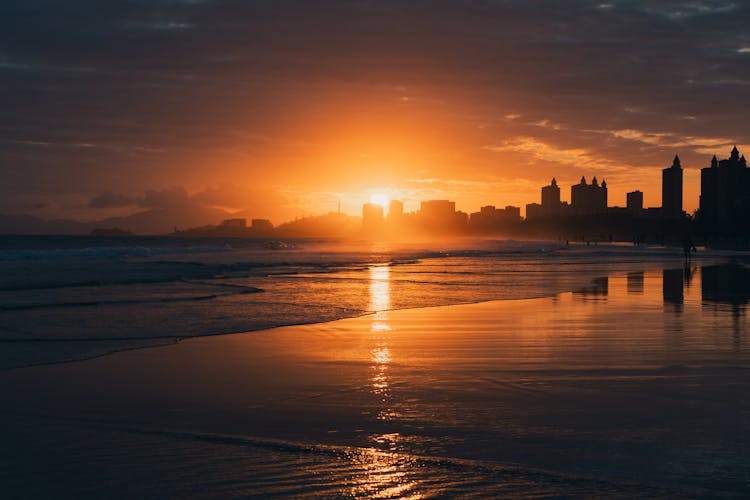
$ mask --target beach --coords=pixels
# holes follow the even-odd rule
[[[583,282],[580,289],[537,298],[393,310],[390,266],[371,266],[367,297],[372,314],[328,322],[185,340],[172,345],[126,351],[78,362],[0,371],[3,428],[7,435],[2,467],[6,492],[20,496],[45,496],[61,489],[74,496],[253,496],[417,498],[467,496],[744,496],[750,486],[748,455],[749,376],[746,266],[696,264],[612,274]]]

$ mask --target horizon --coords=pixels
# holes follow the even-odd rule
[[[538,200],[538,188],[555,176],[562,187],[574,184],[583,175],[608,180],[611,206],[624,206],[625,192],[642,190],[645,206],[660,206],[659,174],[678,153],[684,167],[684,208],[689,214],[697,208],[701,170],[736,144],[744,152],[750,143],[741,106],[750,74],[746,63],[750,50],[742,32],[750,7],[730,2],[573,2],[561,7],[543,3],[523,6],[484,1],[461,6],[445,2],[380,3],[319,2],[243,3],[202,0],[103,6],[87,1],[4,6],[1,24],[7,36],[0,53],[0,71],[7,83],[2,117],[0,213],[88,221],[128,215],[153,208],[223,209],[281,223],[301,216],[339,211],[358,216],[363,203],[377,192],[405,202],[405,211],[415,211],[420,200],[451,199],[468,214],[487,204],[521,206]]]

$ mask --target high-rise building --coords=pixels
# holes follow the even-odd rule
[[[700,215],[703,221],[708,224],[719,225],[736,224],[747,226],[750,219],[750,173],[744,156],[734,146],[729,158],[719,161],[714,155],[710,167],[701,169]]]
[[[380,205],[372,203],[364,203],[362,213],[363,221],[363,227],[369,230],[376,229],[382,226],[384,220],[383,213],[383,207]]]
[[[607,209],[607,193],[608,193],[606,181],[603,180],[600,187],[595,176],[590,185],[586,183],[585,177],[582,177],[580,183],[571,187],[571,204],[573,213],[581,215],[587,215],[604,213]]]
[[[639,190],[634,190],[636,191],[626,193],[626,206],[628,211],[638,214],[642,212],[643,208],[643,193]]]
[[[448,223],[453,221],[455,212],[455,202],[444,200],[430,200],[426,201],[422,201],[420,207],[420,216],[426,221]]]
[[[683,214],[682,204],[683,182],[683,172],[679,158],[676,154],[671,167],[662,170],[662,216],[669,218],[680,218]]]
[[[403,215],[403,202],[398,200],[391,200],[389,204],[388,219],[391,220],[396,220],[400,219]]]
[[[542,214],[548,216],[559,215],[561,205],[560,198],[560,189],[555,178],[553,178],[550,185],[542,187],[541,192],[541,198]]]

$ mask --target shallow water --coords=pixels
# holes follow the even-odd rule
[[[8,436],[2,467],[6,489],[37,496],[62,491],[90,496],[359,496],[383,498],[530,496],[745,496],[750,490],[750,383],[747,308],[750,297],[750,271],[740,264],[679,267],[609,275],[579,290],[552,297],[394,311],[394,266],[369,266],[366,302],[373,314],[321,324],[191,340],[176,345],[122,353],[84,362],[0,372],[3,426]]]

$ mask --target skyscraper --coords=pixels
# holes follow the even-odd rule
[[[676,154],[671,167],[662,170],[662,213],[664,217],[671,218],[677,218],[681,217],[683,213],[682,204],[683,178],[683,173],[679,157]]]
[[[555,178],[553,178],[550,185],[542,187],[541,192],[542,204],[542,213],[547,216],[556,215],[559,213],[561,205],[560,200],[560,189],[558,186]]]
[[[379,205],[371,203],[365,203],[363,206],[362,217],[363,215],[363,227],[367,230],[375,230],[381,228],[384,220],[383,213],[383,207]]]
[[[734,147],[728,159],[718,160],[714,155],[710,167],[701,169],[701,183],[700,210],[701,218],[705,223],[722,226],[727,225],[739,225],[750,228],[750,171],[744,156]]]
[[[399,200],[391,200],[389,204],[388,219],[391,220],[397,220],[403,217],[403,202]]]

